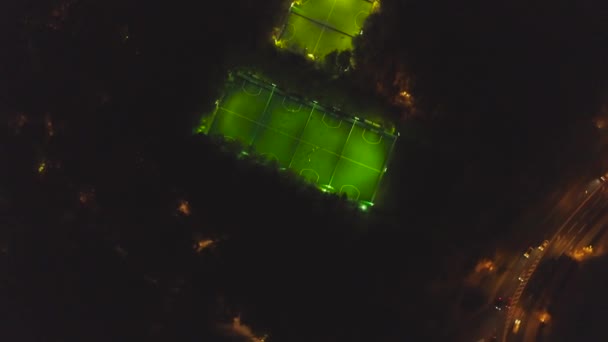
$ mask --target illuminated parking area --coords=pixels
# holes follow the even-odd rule
[[[315,102],[309,102],[286,94],[275,85],[262,82],[249,75],[239,74],[227,83],[225,95],[216,102],[216,109],[213,114],[203,118],[197,132],[212,135],[220,135],[240,142],[249,149],[246,153],[254,153],[274,162],[281,168],[289,169],[319,187],[321,191],[340,194],[359,203],[359,208],[364,211],[373,206],[378,186],[387,169],[387,165],[398,136],[385,132],[379,125],[354,117],[340,115]]]
[[[352,39],[356,36],[363,33],[362,28],[365,21],[371,13],[377,2],[362,0],[303,0],[292,3],[286,22],[275,42],[279,46],[301,54],[313,60],[321,59],[334,50],[342,51],[352,49]]]

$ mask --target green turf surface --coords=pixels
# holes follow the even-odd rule
[[[352,46],[352,37],[333,30],[300,16],[295,15],[291,15],[288,20],[286,27],[281,40],[287,49],[305,55],[311,54],[316,58],[320,58],[335,50],[349,50]]]
[[[290,50],[307,55],[311,54],[316,59],[320,59],[332,51],[337,50],[342,51],[352,49],[352,38],[360,33],[365,20],[372,10],[372,3],[362,0],[308,0],[291,7],[288,19],[279,40]]]
[[[292,6],[292,12],[317,22],[322,23],[336,30],[352,36],[359,34],[364,21],[370,13],[372,8],[372,3],[362,0],[309,0],[297,5]]]
[[[297,146],[297,140],[291,136],[278,131],[268,129],[264,129],[258,136],[253,146],[255,152],[262,155],[268,159],[270,159],[278,161],[280,165],[288,165],[295,150]]]
[[[380,179],[381,172],[377,170],[374,170],[362,164],[343,158],[341,158],[336,168],[330,184],[338,193],[346,193],[348,197],[357,200],[363,200],[370,201],[372,198],[377,185]]]
[[[240,141],[254,152],[277,162],[280,166],[289,168],[317,185],[327,187],[339,193],[344,193],[353,200],[372,201],[396,139],[393,135],[388,134],[358,120],[338,116],[315,103],[311,103],[288,96],[275,87],[243,76],[237,76],[228,86],[223,98],[219,101],[213,118],[206,121],[210,123],[209,134],[218,134]]]
[[[343,156],[350,159],[355,160],[368,166],[376,170],[382,170],[390,151],[392,143],[392,139],[387,139],[382,133],[356,125],[343,152]]]
[[[346,122],[334,117],[331,115],[324,112],[315,110],[310,118],[307,129],[304,132],[301,139],[321,148],[330,151],[339,155],[344,146],[345,140],[349,133],[352,124]]]
[[[211,127],[210,134],[220,134],[228,138],[240,141],[245,145],[250,144],[257,126],[255,122],[243,115],[235,113],[221,107],[217,112],[217,113]]]

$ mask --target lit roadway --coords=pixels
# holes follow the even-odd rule
[[[547,249],[541,253],[543,259],[555,258],[593,244],[604,232],[608,219],[605,211],[608,206],[608,201],[606,187],[598,181],[592,183],[587,191],[589,196],[555,233]],[[506,317],[502,334],[505,341],[514,342],[543,341],[539,338],[542,333],[541,328],[544,324],[540,321],[546,317],[547,326],[550,330],[550,318],[542,315],[547,305],[552,301],[560,300],[558,295],[550,299],[550,289],[558,283],[568,277],[566,265],[559,265],[552,278],[553,282],[543,282],[539,284],[543,289],[537,297],[527,293],[524,288],[519,302],[526,301],[526,310],[521,309],[521,305],[513,307],[510,317]],[[517,333],[513,330],[515,318],[521,321]]]
[[[524,257],[522,252],[515,258],[504,273],[499,279],[491,296],[491,302],[482,311],[477,314],[479,317],[479,327],[475,333],[478,337],[469,341],[493,341],[491,337],[499,338],[509,311],[508,307],[497,309],[493,303],[496,297],[511,298],[521,283],[520,276],[523,280],[529,274],[532,266],[538,259],[540,253],[536,248],[531,254],[529,258]]]
[[[602,232],[603,223],[608,223],[608,217],[603,217],[602,212],[608,205],[608,201],[605,194],[604,183],[596,179],[580,190],[580,200],[578,205],[562,223],[559,227],[552,227],[553,232],[539,232],[540,236],[545,236],[548,241],[546,248],[539,247],[544,239],[540,238],[530,251],[528,257],[524,256],[525,249],[510,259],[505,271],[498,279],[491,294],[491,303],[476,314],[476,328],[472,336],[467,337],[464,341],[481,342],[502,341],[506,342],[519,341],[537,341],[537,335],[541,324],[540,313],[546,304],[546,299],[541,300],[531,297],[526,291],[528,282],[542,261],[559,256],[574,249],[591,244],[596,236]],[[505,298],[510,298],[511,305],[498,310],[494,304],[494,299],[499,296]],[[522,308],[522,301],[527,301],[526,310]]]

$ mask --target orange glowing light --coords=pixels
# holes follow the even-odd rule
[[[178,207],[178,211],[183,214],[183,215],[188,216],[191,214],[190,206],[187,200],[181,200],[179,205]]]
[[[203,239],[198,241],[195,247],[196,252],[199,253],[210,246],[214,243],[214,241],[210,239]]]

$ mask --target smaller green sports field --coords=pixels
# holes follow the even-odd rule
[[[322,58],[332,51],[337,50],[341,51],[352,49],[352,38],[361,33],[364,22],[371,12],[374,3],[366,0],[303,0],[293,2],[285,25],[277,42],[293,51],[302,53],[314,59]]]
[[[343,194],[353,200],[373,203],[379,183],[385,171],[397,137],[358,119],[339,116],[314,102],[309,102],[287,95],[274,85],[265,83],[246,75],[239,75],[233,77],[227,84],[224,96],[218,101],[215,112],[204,119],[199,131],[212,135],[221,135],[241,142],[255,153],[276,161],[282,167],[290,169],[326,191]]]

